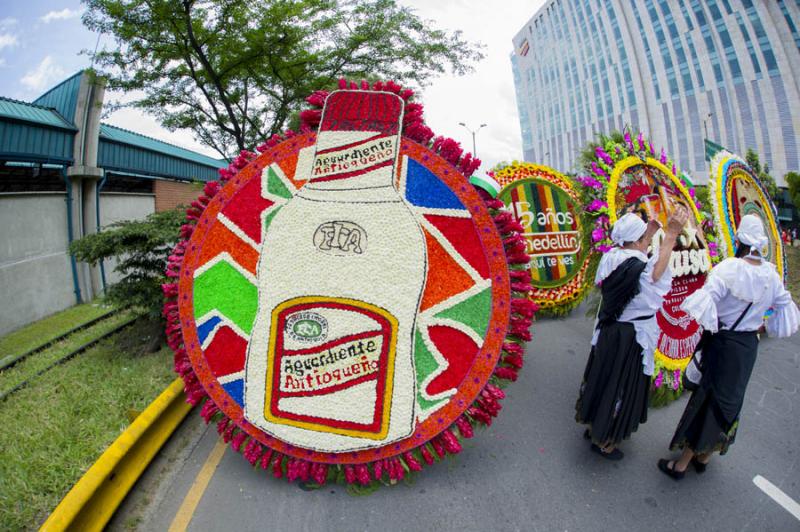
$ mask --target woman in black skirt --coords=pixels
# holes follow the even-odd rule
[[[712,334],[703,346],[703,374],[699,387],[691,396],[671,442],[671,450],[682,450],[681,456],[675,460],[659,459],[658,466],[661,471],[676,479],[682,478],[690,462],[698,473],[704,472],[713,452],[725,454],[735,439],[745,392],[757,356],[758,332],[765,330],[772,336],[785,337],[794,333],[800,323],[800,313],[773,265],[764,260],[761,252],[768,242],[761,220],[753,215],[745,215],[740,221],[736,236],[738,243],[736,257],[724,260],[711,271],[702,289],[696,291],[683,302],[682,308]],[[764,327],[764,314],[771,307],[774,312]]]
[[[654,316],[671,287],[672,276],[668,266],[674,244],[688,217],[687,211],[680,206],[669,218],[666,232],[658,253],[648,259],[646,254],[653,236],[660,228],[660,223],[653,221],[646,223],[635,214],[629,213],[621,217],[614,225],[611,236],[616,246],[602,257],[594,282],[601,287],[602,297],[591,348],[576,406],[576,422],[589,426],[583,435],[592,441],[591,449],[605,458],[619,461],[624,455],[616,446],[646,421],[650,381],[654,367],[653,357],[658,337],[658,327]]]

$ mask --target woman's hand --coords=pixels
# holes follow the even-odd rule
[[[646,242],[650,243],[653,237],[658,231],[658,230],[662,228],[662,224],[658,220],[650,219],[647,224],[647,227],[643,238]]]
[[[685,206],[679,204],[674,211],[670,215],[667,221],[667,226],[666,235],[669,237],[676,238],[682,231],[688,220],[689,214]]]

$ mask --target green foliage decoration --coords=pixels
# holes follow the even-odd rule
[[[184,209],[175,209],[151,214],[143,220],[122,221],[109,225],[100,232],[88,235],[71,243],[69,250],[77,260],[94,265],[103,260],[114,258],[118,261],[115,269],[122,277],[120,281],[109,288],[107,298],[110,302],[120,305],[132,305],[146,311],[150,320],[161,324],[161,314],[164,298],[161,285],[168,281],[165,275],[168,258],[175,244],[178,240],[180,227],[185,219]]]

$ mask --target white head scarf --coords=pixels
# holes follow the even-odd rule
[[[745,245],[750,246],[751,250],[747,257],[762,259],[763,250],[769,242],[768,237],[766,236],[763,224],[761,220],[757,215],[749,214],[741,218],[737,228],[736,237],[739,242]]]
[[[617,220],[612,229],[611,236],[611,240],[620,247],[627,242],[635,242],[643,236],[647,228],[647,224],[637,215],[633,213],[628,213]]]

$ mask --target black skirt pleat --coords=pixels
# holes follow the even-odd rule
[[[679,450],[687,447],[699,454],[718,452],[723,455],[734,442],[739,424],[739,417],[744,400],[745,391],[750,378],[757,354],[758,339],[755,332],[741,332],[721,331],[713,335],[704,349],[705,366],[702,380],[698,389],[693,392],[679,423],[670,445],[672,450]]]
[[[576,421],[590,426],[592,441],[598,445],[617,444],[637,430],[639,424],[646,422],[650,382],[650,377],[643,374],[642,361],[642,349],[636,341],[634,327],[631,323],[616,322],[602,328],[596,346],[591,349],[576,406]]]

